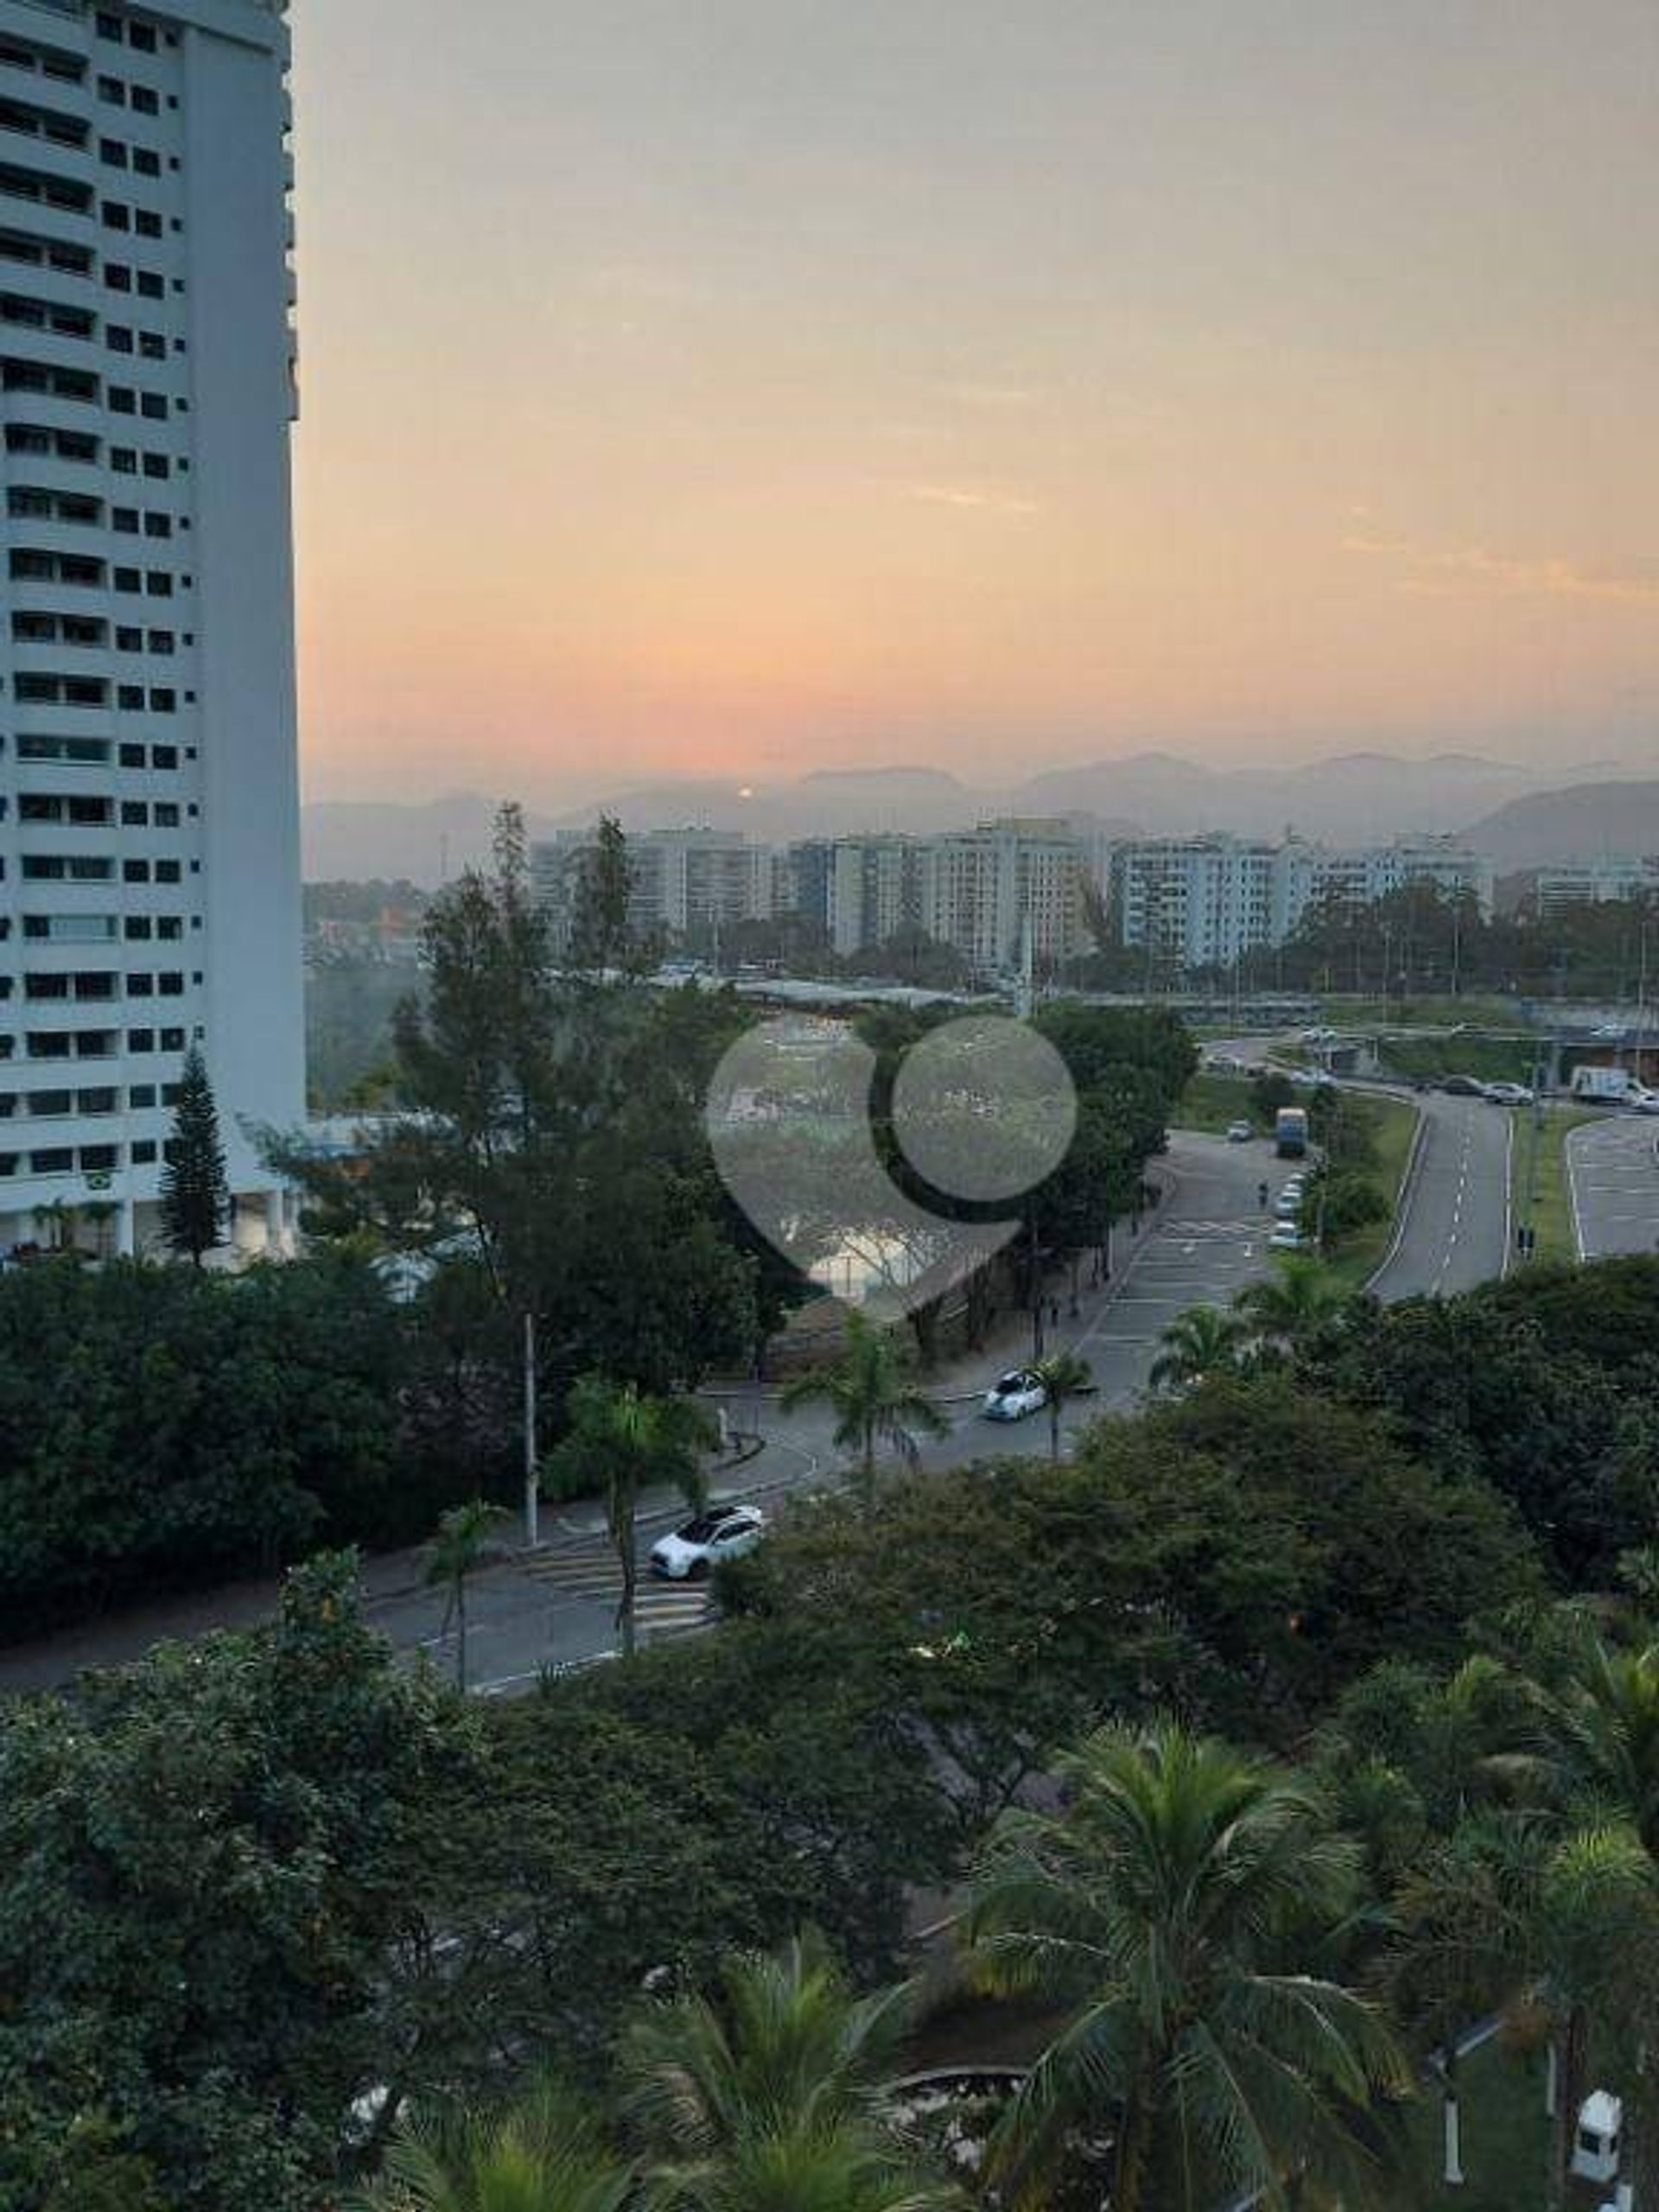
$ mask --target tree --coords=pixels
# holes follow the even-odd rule
[[[1297,1103],[1297,1092],[1287,1075],[1278,1071],[1269,1070],[1257,1077],[1251,1082],[1249,1096],[1253,1115],[1258,1122],[1271,1130],[1280,1110]]]
[[[139,1594],[149,1598],[254,1571],[270,1573],[317,1543],[409,1541],[430,1525],[435,1479],[454,1480],[448,1465],[432,1465],[405,1427],[422,1342],[368,1265],[327,1251],[230,1278],[213,1271],[118,1262],[93,1271],[65,1262],[0,1274],[0,1599],[4,1636],[18,1638]]]
[[[1381,2015],[1358,1994],[1311,1969],[1358,1903],[1356,1848],[1336,1833],[1316,1792],[1292,1774],[1165,1723],[1144,1733],[1103,1729],[1060,1764],[1069,1801],[1059,1813],[1019,1810],[1004,1816],[978,1866],[967,1932],[977,1974],[988,1988],[1041,1997],[1074,2015],[1033,2068],[1007,2114],[1001,2153],[1018,2179],[1051,2169],[1071,2132],[1109,2140],[1113,2212],[1197,2212],[1247,2190],[1272,2209],[1289,2204],[1303,2173],[1338,2184],[1350,2204],[1373,2200],[1389,2177],[1378,2097],[1406,2091],[1410,2073]]]
[[[1523,1685],[1532,1707],[1548,1792],[1556,1802],[1587,1802],[1614,1810],[1633,1827],[1649,1853],[1659,1864],[1659,1641],[1641,1640],[1633,1647],[1619,1647],[1582,1613],[1568,1612],[1564,1649],[1554,1665],[1547,1663]]]
[[[836,1416],[834,1440],[839,1448],[858,1451],[861,1481],[867,1497],[874,1491],[878,1446],[885,1446],[912,1464],[918,1456],[917,1433],[937,1438],[948,1433],[948,1424],[931,1399],[911,1382],[909,1364],[897,1339],[856,1313],[848,1313],[843,1351],[831,1367],[802,1375],[785,1386],[779,1401],[786,1411],[813,1403],[826,1405]]]
[[[213,1093],[200,1049],[193,1045],[183,1063],[171,1135],[167,1145],[161,1192],[163,1233],[169,1248],[200,1268],[204,1255],[220,1243],[230,1211],[231,1198]]]
[[[1281,1255],[1274,1274],[1248,1287],[1236,1299],[1236,1310],[1263,1340],[1279,1350],[1293,1349],[1336,1316],[1345,1302],[1346,1294],[1321,1262],[1311,1255]]]
[[[706,1493],[705,1454],[717,1446],[718,1432],[705,1408],[688,1399],[644,1395],[632,1382],[618,1384],[601,1376],[581,1378],[569,1395],[569,1433],[550,1457],[547,1468],[553,1487],[566,1496],[601,1492],[606,1506],[607,1533],[618,1562],[622,1583],[615,1618],[624,1658],[633,1655],[638,1567],[636,1523],[640,1491],[652,1484],[672,1485],[693,1508],[702,1505]]]
[[[1198,1305],[1183,1312],[1163,1331],[1160,1339],[1162,1348],[1149,1373],[1148,1382],[1154,1391],[1190,1390],[1211,1376],[1238,1371],[1247,1334],[1237,1316],[1210,1305]]]
[[[58,1698],[9,1700],[0,1719],[0,2202],[31,2205],[21,2180],[42,2144],[56,2152],[79,2121],[96,2114],[135,2180],[147,2164],[163,2202],[200,2212],[311,2212],[334,2183],[342,2131],[353,2101],[404,2070],[405,2055],[386,2030],[388,1955],[397,1936],[423,1909],[434,1851],[429,1823],[435,1778],[465,1796],[481,1782],[471,1712],[426,1672],[406,1671],[358,1616],[353,1561],[315,1561],[285,1585],[280,1618],[269,1626],[154,1649],[134,1667],[81,1680],[71,1727]]]
[[[922,2174],[900,2135],[892,2095],[912,2003],[905,1987],[855,1998],[821,1940],[797,1936],[778,1955],[738,1955],[724,1962],[718,2000],[688,1994],[656,2005],[636,2019],[620,2050],[620,2106],[626,2121],[644,2148],[649,2201],[695,2212],[765,2212],[779,2205],[821,2207],[821,2212],[941,2212],[958,2202],[957,2192]]]
[[[403,2120],[386,2152],[384,2174],[356,2200],[359,2212],[623,2212],[633,2197],[634,2177],[630,2165],[610,2151],[591,2112],[565,2088],[550,2080],[537,2084],[501,2112],[474,2112],[452,2107]]]
[[[429,1547],[424,1578],[429,1586],[442,1586],[446,1592],[446,1605],[440,1636],[448,1634],[452,1618],[457,1628],[456,1685],[463,1693],[467,1686],[467,1624],[466,1598],[467,1580],[497,1551],[496,1533],[510,1517],[502,1507],[477,1499],[448,1509],[441,1517],[436,1534]]]
[[[1033,1370],[1043,1385],[1050,1427],[1051,1458],[1059,1460],[1061,1446],[1061,1418],[1066,1403],[1092,1388],[1092,1370],[1088,1362],[1074,1352],[1061,1351],[1038,1363]]]

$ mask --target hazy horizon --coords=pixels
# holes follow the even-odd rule
[[[1046,767],[1163,750],[1228,768],[1369,751],[1480,753],[1541,772],[1659,753],[1659,314],[1649,278],[1659,242],[1659,16],[1632,0],[1370,7],[1325,0],[1193,0],[1152,10],[1077,0],[639,0],[627,11],[480,0],[465,12],[429,0],[296,1],[302,403],[297,466],[305,773],[314,799],[509,789],[556,809],[648,780],[695,775],[777,783],[817,769],[928,765],[992,788]]]

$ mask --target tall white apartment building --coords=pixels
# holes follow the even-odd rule
[[[921,912],[922,851],[913,840],[893,834],[837,839],[831,847],[827,883],[824,920],[835,952],[848,957],[867,947],[882,945],[905,926],[918,924]]]
[[[1618,903],[1659,894],[1659,860],[1610,856],[1573,863],[1562,863],[1539,870],[1535,881],[1535,899],[1540,918],[1548,918],[1567,906]]]
[[[183,1054],[199,1044],[214,1083],[242,1243],[283,1239],[283,1203],[249,1136],[255,1124],[297,1125],[305,1104],[289,460],[295,394],[286,0],[0,1],[0,467],[3,467],[3,615],[0,617],[0,1251],[47,1236],[57,1208],[100,1205],[118,1249],[141,1248],[154,1235],[164,1144]]]
[[[1370,906],[1387,895],[1414,886],[1427,883],[1447,897],[1471,896],[1484,918],[1491,918],[1495,893],[1495,868],[1492,861],[1450,839],[1400,840],[1388,846],[1338,851],[1294,840],[1281,849],[1280,926],[1284,936],[1293,933],[1308,906],[1335,895],[1355,906]]]
[[[689,933],[772,916],[779,875],[771,848],[753,842],[741,831],[687,827],[628,835],[626,848],[630,875],[629,920],[640,936],[681,938]],[[563,949],[568,944],[585,855],[594,848],[594,832],[581,828],[531,845],[531,863],[533,893],[550,920],[555,943]]]
[[[962,952],[979,974],[988,978],[1013,972],[1020,959],[1027,934],[1038,959],[1060,962],[1086,949],[1088,943],[1083,912],[1084,849],[1070,824],[1061,819],[1007,820],[928,840],[922,851],[919,922],[928,936]]]
[[[1363,907],[1411,884],[1431,883],[1445,895],[1471,895],[1486,918],[1491,912],[1495,881],[1492,862],[1450,841],[1427,840],[1356,850],[1336,850],[1294,840],[1281,845],[1218,835],[1115,842],[1095,861],[1120,944],[1141,947],[1169,966],[1186,971],[1227,969],[1252,949],[1279,946],[1294,935],[1308,907],[1332,896]]]
[[[1275,847],[1220,834],[1117,843],[1096,862],[1120,944],[1145,949],[1162,963],[1194,970],[1231,966],[1245,951],[1274,940],[1278,851]]]

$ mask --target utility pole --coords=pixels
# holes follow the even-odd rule
[[[524,1488],[524,1518],[526,1546],[533,1551],[539,1543],[539,1462],[537,1448],[537,1382],[535,1318],[528,1310],[524,1316],[523,1353]]]

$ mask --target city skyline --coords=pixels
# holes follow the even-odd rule
[[[1653,435],[1655,156],[1648,110],[1659,25],[1626,0],[1578,10],[1195,5],[1130,16],[1052,0],[1034,10],[918,0],[892,21],[867,0],[649,0],[628,16],[494,0],[465,16],[424,0],[331,10],[296,6],[304,412],[299,449],[303,721],[308,796],[427,795],[470,784],[556,804],[664,774],[757,776],[914,760],[994,782],[1010,751],[1057,763],[1157,746],[1226,764],[1385,745],[1409,753],[1457,747],[1538,761],[1647,754],[1659,699],[1659,439]]]

